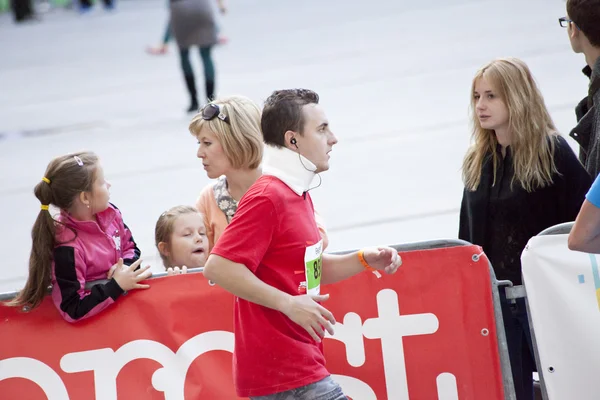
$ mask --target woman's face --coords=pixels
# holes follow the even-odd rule
[[[507,130],[509,121],[509,112],[505,102],[501,99],[497,90],[483,77],[476,81],[473,95],[476,114],[482,128],[495,131],[501,129]]]
[[[205,170],[209,178],[214,179],[226,174],[231,169],[231,165],[225,154],[222,146],[215,134],[205,124],[202,128],[198,136],[198,146],[197,157],[201,159]]]

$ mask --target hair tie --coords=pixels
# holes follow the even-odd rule
[[[43,177],[42,180],[44,182],[48,184],[52,183],[51,182],[50,179],[49,179],[45,177]]]
[[[41,207],[41,211],[42,210],[48,211],[49,209],[49,205],[43,205],[42,203]]]

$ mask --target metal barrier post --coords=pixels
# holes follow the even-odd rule
[[[507,399],[516,400],[516,396],[512,374],[512,370],[510,362],[510,358],[508,350],[508,345],[505,331],[501,304],[500,301],[499,288],[505,285],[507,281],[498,281],[490,261],[488,259],[488,264],[492,281],[492,289],[495,318],[498,343],[501,363],[503,376],[503,382],[505,390],[505,398]]]

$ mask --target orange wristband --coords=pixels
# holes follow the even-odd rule
[[[358,252],[358,258],[363,267],[369,271],[373,272],[377,271],[376,269],[369,265],[366,261],[364,257],[364,252],[365,251],[361,250],[359,251]]]
[[[367,263],[364,257],[364,252],[363,250],[359,250],[357,255],[360,262],[366,270],[371,271],[377,278],[381,278],[381,275],[378,270],[371,266]]]

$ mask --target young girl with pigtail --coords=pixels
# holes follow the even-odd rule
[[[62,317],[69,322],[75,322],[99,313],[115,301],[124,293],[133,289],[144,289],[150,286],[139,283],[152,275],[149,266],[138,268],[141,262],[139,250],[128,227],[124,223],[120,211],[109,202],[110,183],[105,180],[103,169],[97,156],[91,152],[80,152],[57,157],[51,161],[42,180],[36,185],[34,192],[41,204],[40,211],[32,230],[32,247],[29,263],[29,274],[25,287],[9,305],[34,308],[40,304],[51,283],[53,301]],[[56,218],[50,214],[50,205],[60,208],[60,212]],[[85,283],[108,279],[107,283],[99,283],[87,289]]]

